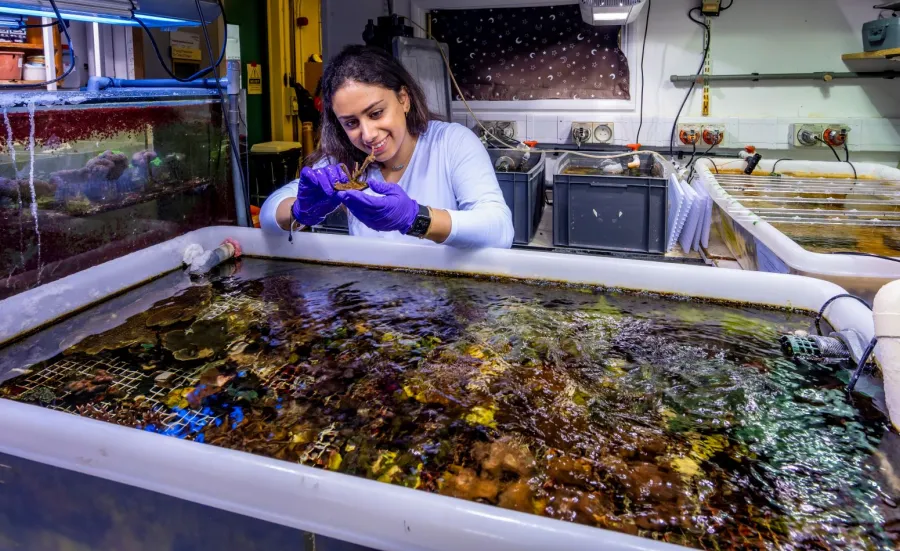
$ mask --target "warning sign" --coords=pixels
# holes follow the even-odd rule
[[[177,47],[172,47],[172,58],[178,60],[197,61],[201,61],[202,58],[200,49]]]
[[[248,95],[262,95],[262,66],[256,63],[250,63],[247,67],[248,81],[248,87],[247,91]]]

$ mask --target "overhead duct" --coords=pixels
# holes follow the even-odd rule
[[[137,26],[133,17],[139,18],[147,26],[176,28],[174,27],[194,26],[215,21],[221,14],[216,0],[201,0],[203,15],[202,21],[193,2],[181,0],[56,0],[56,5],[65,20],[71,20]],[[56,17],[53,7],[49,0],[0,0],[0,14],[19,16]]]

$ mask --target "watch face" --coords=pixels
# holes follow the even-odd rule
[[[426,234],[431,223],[431,218],[429,210],[426,207],[419,205],[419,212],[414,221],[412,226],[407,234],[415,237],[422,238]]]

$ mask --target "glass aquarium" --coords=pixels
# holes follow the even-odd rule
[[[700,549],[894,549],[899,526],[890,481],[883,478],[884,442],[895,436],[876,399],[845,394],[846,371],[842,365],[783,359],[778,336],[814,327],[812,314],[800,310],[768,309],[590,287],[245,258],[219,267],[217,273],[198,279],[178,270],[82,313],[62,332],[47,341],[54,351],[38,363],[16,362],[17,352],[0,350],[0,397],[143,430],[536,515],[633,534]],[[45,513],[66,505],[50,502]],[[127,312],[116,305],[141,305]]]
[[[111,91],[98,94],[66,93],[5,94],[0,103],[3,107],[0,137],[0,299],[202,227],[235,222],[233,192],[228,182],[229,152],[221,105],[217,96],[205,91],[153,92]]]

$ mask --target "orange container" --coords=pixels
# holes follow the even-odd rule
[[[18,80],[22,79],[23,65],[23,52],[8,51],[0,52],[0,80]]]

